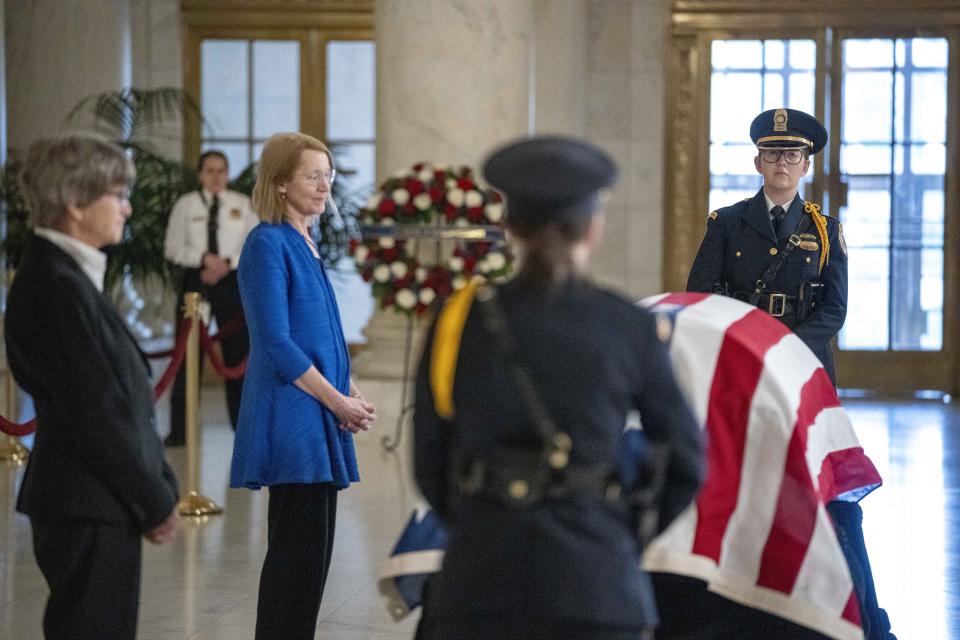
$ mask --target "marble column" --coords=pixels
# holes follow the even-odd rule
[[[477,167],[493,147],[534,130],[534,0],[378,0],[374,8],[377,50],[377,181],[422,160],[440,164],[465,164]],[[368,347],[354,362],[358,377],[401,377],[406,349],[407,321],[392,310],[377,312],[364,332],[368,339]],[[418,360],[423,325],[416,325],[411,360]]]
[[[63,129],[64,121],[75,105],[86,96],[127,87],[131,79],[130,0],[6,0],[5,8],[8,143],[10,148],[22,153],[37,138],[57,133]]]

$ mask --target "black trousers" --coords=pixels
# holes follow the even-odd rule
[[[31,524],[35,559],[51,591],[42,621],[46,640],[115,640],[134,639],[136,634],[141,572],[141,536],[132,526],[77,519],[31,519]]]
[[[212,314],[216,319],[219,328],[227,327],[242,311],[242,307],[236,272],[232,271],[214,286],[201,285],[198,269],[185,269],[178,290],[175,319],[175,323],[178,333],[183,316],[183,294],[187,292],[198,291],[210,302]],[[183,443],[185,435],[186,365],[177,372],[170,397],[171,407],[170,414],[171,430],[168,438],[171,443]],[[236,366],[246,358],[249,351],[249,336],[245,324],[219,340],[225,365],[229,367]],[[243,376],[237,379],[225,381],[226,397],[231,426],[236,429],[242,392]]]
[[[314,638],[318,614],[331,559],[336,519],[337,489],[331,484],[282,484],[269,487],[268,524],[268,547],[260,579],[255,640],[310,640]]]

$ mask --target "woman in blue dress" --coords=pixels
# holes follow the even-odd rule
[[[262,221],[247,237],[238,270],[239,285],[251,344],[231,468],[231,487],[269,488],[268,547],[261,575],[255,638],[312,639],[332,552],[338,491],[359,480],[352,434],[369,429],[377,417],[373,405],[364,399],[350,377],[350,362],[334,292],[307,228],[311,218],[324,213],[335,175],[331,152],[321,141],[301,133],[280,133],[267,140],[261,154],[252,202]]]

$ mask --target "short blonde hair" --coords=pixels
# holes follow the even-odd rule
[[[19,176],[22,195],[29,212],[28,225],[35,227],[53,227],[66,212],[69,205],[83,207],[103,196],[112,188],[118,185],[131,186],[137,174],[132,161],[120,147],[99,136],[88,134],[69,134],[39,139],[30,146]]]
[[[261,153],[257,169],[257,178],[252,197],[253,205],[261,220],[274,224],[278,224],[283,221],[286,210],[285,199],[281,197],[278,186],[282,183],[290,180],[300,163],[302,151],[313,150],[325,153],[333,170],[334,165],[332,153],[324,143],[313,137],[303,133],[291,132],[273,134],[265,143]]]

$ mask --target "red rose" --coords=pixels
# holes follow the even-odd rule
[[[382,216],[387,217],[391,217],[397,207],[393,200],[385,199],[380,202],[378,207],[378,211]]]
[[[406,187],[411,196],[414,196],[420,193],[424,190],[424,185],[421,181],[417,180],[411,180]]]
[[[416,210],[412,202],[409,202],[403,206],[403,212],[409,215],[412,215],[416,213]]]
[[[473,207],[468,209],[467,217],[473,222],[478,223],[484,220],[484,209],[481,207]]]
[[[472,255],[464,256],[464,273],[472,274],[476,266],[477,261],[476,257]]]
[[[399,256],[399,251],[395,248],[391,248],[387,249],[383,249],[382,256],[383,261],[391,263],[396,260]]]
[[[461,189],[465,191],[471,190],[475,188],[474,182],[467,178],[461,178],[457,180],[457,186]]]
[[[365,268],[361,271],[361,275],[362,279],[366,282],[369,282],[372,278],[372,269],[366,268]]]
[[[418,316],[423,314],[427,310],[428,306],[418,301],[414,308],[415,312]]]
[[[352,238],[349,242],[349,249],[351,254],[353,254],[359,244],[358,240],[354,238]]]
[[[503,201],[503,197],[498,191],[490,190],[487,195],[490,201],[494,203],[499,203]]]
[[[424,168],[425,164],[421,162],[416,164],[412,166],[412,168],[414,172],[419,172]]]
[[[433,202],[436,203],[442,200],[444,196],[444,192],[442,188],[434,186],[429,190],[429,194]]]
[[[444,206],[443,211],[444,215],[448,220],[453,221],[457,216],[458,211],[457,207],[448,202]]]
[[[443,183],[444,182],[446,178],[446,174],[444,171],[440,170],[436,170],[435,172],[434,170],[434,179],[439,182]]]

